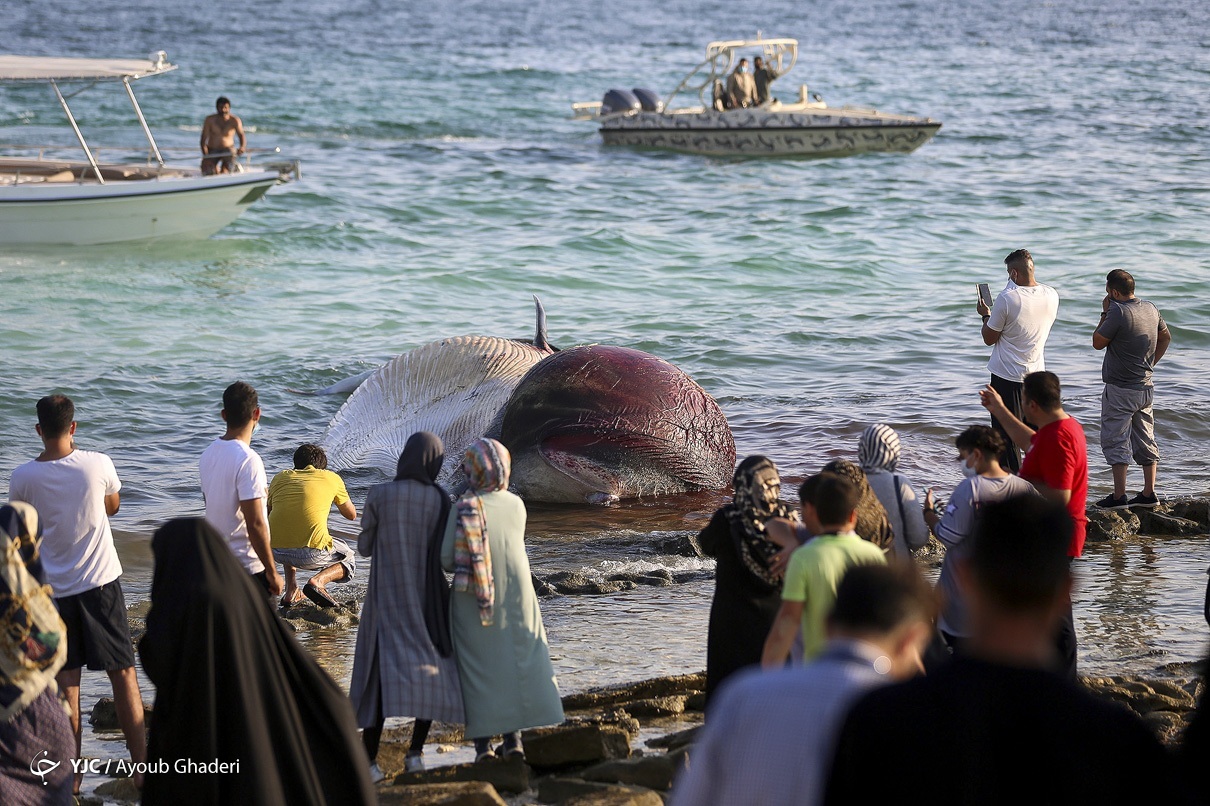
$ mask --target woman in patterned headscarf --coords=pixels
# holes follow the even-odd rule
[[[36,509],[23,501],[0,506],[0,640],[0,804],[71,804],[73,777],[70,761],[75,757],[75,739],[64,703],[59,696],[54,676],[66,661],[66,630],[44,578],[39,551],[41,536]]]
[[[872,488],[862,468],[849,460],[838,459],[830,462],[823,467],[821,472],[830,472],[841,476],[849,480],[858,487],[860,496],[857,511],[857,523],[854,531],[862,538],[875,544],[888,553],[892,551],[895,538],[895,534],[885,508]]]
[[[743,667],[760,662],[763,645],[780,605],[782,567],[776,563],[775,557],[786,545],[782,538],[774,539],[775,530],[765,529],[770,519],[781,518],[798,521],[797,511],[779,500],[780,480],[776,466],[766,456],[754,455],[744,459],[735,470],[733,482],[733,502],[717,510],[709,524],[698,536],[703,553],[716,559],[715,590],[711,609],[708,636],[706,693],[708,702],[723,680]]]
[[[454,573],[451,613],[452,632],[466,716],[465,734],[474,738],[477,761],[494,756],[489,743],[495,735],[504,735],[504,755],[522,755],[520,729],[561,723],[563,713],[524,543],[526,512],[522,500],[507,490],[512,459],[506,447],[494,439],[483,438],[471,445],[464,454],[463,468],[470,487],[450,513],[441,552],[443,568]]]

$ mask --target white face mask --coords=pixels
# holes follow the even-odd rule
[[[978,472],[975,468],[968,466],[966,459],[958,459],[963,476],[969,478],[977,476]]]
[[[257,434],[261,428],[259,419],[254,422],[254,426],[252,431],[252,435]]]

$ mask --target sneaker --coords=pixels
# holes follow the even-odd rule
[[[1158,498],[1155,494],[1148,496],[1140,493],[1129,500],[1128,504],[1132,507],[1154,508],[1159,504]]]
[[[1115,510],[1128,509],[1131,504],[1124,495],[1116,499],[1112,494],[1096,502],[1095,506],[1100,509],[1107,510]]]
[[[373,784],[377,784],[385,780],[386,777],[384,772],[379,767],[376,762],[370,766],[369,774]]]
[[[408,754],[404,760],[404,771],[408,773],[421,772],[425,771],[425,764],[423,754]]]

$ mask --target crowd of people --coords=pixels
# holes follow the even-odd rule
[[[438,435],[411,434],[392,479],[368,490],[356,551],[327,529],[332,508],[351,521],[360,515],[320,445],[303,444],[271,484],[252,442],[261,414],[256,389],[237,381],[223,392],[224,431],[198,459],[206,517],[174,519],[155,532],[151,605],[137,658],[156,689],[154,713],[146,727],[110,517],[119,510],[121,482],[108,456],[75,447],[75,404],[62,394],[43,397],[35,408],[43,452],[14,471],[0,525],[7,549],[0,582],[6,640],[0,665],[0,802],[68,804],[81,787],[79,700],[83,667],[108,674],[135,781],[147,803],[372,803],[382,734],[388,717],[414,719],[404,770],[424,770],[424,747],[433,721],[464,725],[478,760],[525,755],[520,730],[563,722],[564,715],[525,549],[526,506],[508,490],[511,458],[503,443],[480,438],[460,458],[468,490],[456,500],[436,482],[446,455]],[[1088,471],[1084,429],[1063,408],[1059,377],[1044,369],[1043,348],[1059,305],[1054,290],[1037,282],[1030,253],[1020,249],[1005,258],[1010,282],[990,309],[979,300],[983,340],[992,347],[991,381],[979,394],[993,425],[969,425],[953,441],[964,478],[941,507],[932,488],[921,498],[902,472],[900,436],[886,423],[864,429],[853,461],[834,459],[800,484],[798,509],[782,502],[779,470],[765,455],[748,456],[735,468],[732,501],[714,514],[698,541],[717,566],[707,639],[706,724],[690,766],[673,790],[674,803],[847,803],[892,796],[960,803],[1044,798],[1069,802],[1183,802],[1207,797],[1204,708],[1177,755],[1169,754],[1140,721],[1086,693],[1077,682],[1071,563],[1084,549]],[[1133,277],[1110,271],[1093,347],[1106,350],[1100,443],[1115,487],[1099,508],[1157,505],[1151,375],[1171,340],[1159,310],[1134,296]],[[370,561],[349,692],[345,695],[294,638],[276,612],[308,600],[322,609],[340,606],[329,586],[352,581],[359,556]],[[912,556],[934,535],[947,550],[935,589],[924,580]],[[1143,468],[1143,490],[1131,499],[1125,490],[1130,458]],[[939,780],[920,773],[931,756],[947,764]]]

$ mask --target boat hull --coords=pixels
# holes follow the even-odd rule
[[[941,123],[925,118],[872,114],[868,115],[824,114],[782,114],[758,110],[716,113],[680,114],[643,113],[603,119],[600,131],[606,145],[665,149],[691,153],[724,156],[782,156],[837,157],[873,152],[912,152],[926,142],[941,128]]]
[[[204,239],[226,226],[281,179],[279,174],[271,170],[211,176],[191,176],[100,184],[63,183],[19,184],[0,188],[0,246],[69,246],[177,239]]]

